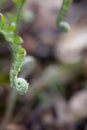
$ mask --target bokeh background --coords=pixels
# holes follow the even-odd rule
[[[5,129],[8,130],[87,130],[87,69],[87,0],[73,0],[71,5],[64,20],[68,22],[71,27],[70,31],[65,33],[57,26],[56,21],[59,11],[62,5],[63,0],[26,0],[23,9],[23,16],[20,22],[19,31],[20,36],[24,39],[23,47],[27,50],[27,56],[24,62],[19,76],[25,77],[29,84],[29,88],[27,93],[23,95],[17,94],[13,100],[14,93],[10,86],[9,79],[9,72],[11,67],[12,61],[12,50],[9,44],[7,43],[2,35],[0,35],[0,130],[2,130],[2,125],[6,125]],[[0,12],[5,15],[8,11],[14,14],[18,12],[14,4],[11,0],[0,0]],[[11,109],[9,111],[9,105],[12,105]]]

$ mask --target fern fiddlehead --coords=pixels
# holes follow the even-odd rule
[[[0,13],[1,20],[0,25],[0,34],[4,35],[4,36],[6,40],[7,41],[9,42],[12,48],[13,52],[13,62],[12,67],[10,73],[10,81],[11,87],[13,87],[18,93],[22,94],[26,93],[26,92],[28,89],[28,84],[26,80],[22,78],[18,78],[18,74],[22,65],[22,63],[26,55],[26,52],[24,48],[22,48],[21,43],[22,45],[23,41],[21,37],[19,36],[17,36],[15,35],[16,25],[15,23],[11,23],[9,26],[6,22],[6,21],[5,17]]]
[[[10,73],[10,78],[11,86],[15,88],[17,91],[18,92],[22,94],[22,93],[26,93],[26,92],[28,88],[28,83],[26,82],[27,81],[22,78],[18,78],[17,75],[18,77],[18,72],[20,72],[20,69],[22,65],[22,63],[26,55],[26,53],[25,49],[21,47],[21,45],[18,46],[18,44],[16,48],[16,44],[15,46],[13,42],[12,46],[14,55],[14,59]]]
[[[64,31],[68,31],[70,29],[70,25],[66,22],[62,21],[64,18],[67,12],[70,5],[72,1],[73,0],[63,0],[63,3],[58,15],[57,21],[57,25]]]

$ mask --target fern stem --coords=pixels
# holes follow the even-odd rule
[[[8,123],[9,123],[13,113],[15,105],[17,94],[17,93],[14,87],[13,87],[12,88],[12,89],[10,93],[8,98],[6,110],[3,121],[2,120],[1,129],[4,130],[5,130]],[[22,0],[21,6],[20,7],[18,11],[17,17],[16,24],[15,37],[18,33],[18,29],[20,20],[21,12],[23,5],[25,1],[26,0]],[[12,86],[14,85],[14,83],[12,80],[11,82],[11,77],[13,73],[14,68],[14,64],[16,64],[16,62],[18,62],[18,58],[17,60],[16,55],[14,48],[14,44],[10,44],[12,45],[13,53],[13,59],[14,63],[13,62],[12,68],[10,72],[10,82],[12,83],[13,82],[13,84],[11,84]],[[15,57],[16,59],[17,61],[15,61]],[[24,60],[20,61],[21,62]],[[13,76],[12,78],[14,78]],[[18,67],[19,69],[19,66]],[[18,75],[18,72],[17,73]]]

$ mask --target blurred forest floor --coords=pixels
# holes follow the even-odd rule
[[[19,33],[23,38],[24,41],[23,46],[27,52],[27,57],[31,55],[33,60],[30,65],[27,66],[27,70],[21,70],[19,75],[25,77],[30,84],[28,92],[24,95],[17,95],[17,99],[16,99],[14,111],[9,123],[6,129],[9,130],[87,130],[87,88],[86,90],[87,82],[87,58],[86,60],[87,52],[87,40],[86,36],[87,31],[84,32],[84,28],[86,28],[87,22],[87,15],[85,18],[85,13],[87,10],[87,4],[86,0],[74,0],[65,18],[66,21],[70,23],[72,30],[66,34],[63,33],[56,24],[56,19],[58,14],[59,8],[60,10],[62,4],[62,0],[48,0],[44,1],[38,0],[26,0],[23,8],[24,16],[20,22]],[[11,67],[12,59],[12,51],[10,46],[6,42],[4,38],[0,35],[0,96],[0,124],[4,118],[4,115],[7,108],[8,102],[8,97],[11,92],[11,89],[9,83],[9,72]],[[4,14],[8,12],[16,13],[16,8],[14,4],[13,4],[11,0],[6,0],[0,8],[0,12]]]

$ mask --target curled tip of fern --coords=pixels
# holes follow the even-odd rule
[[[62,29],[61,30],[65,31],[63,32],[68,32],[69,31],[71,27],[70,26],[67,22],[60,22],[58,26]]]
[[[25,94],[27,92],[28,88],[29,85],[25,79],[21,78],[16,78],[15,81],[15,87],[16,91],[20,94]]]

